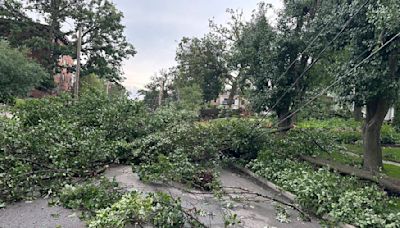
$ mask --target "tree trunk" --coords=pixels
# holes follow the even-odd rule
[[[228,99],[228,105],[229,109],[231,109],[233,104],[234,104],[234,98],[237,92],[238,86],[237,80],[236,79],[233,83],[232,81],[232,87],[229,94]]]
[[[354,108],[353,115],[355,120],[360,121],[362,120],[363,116],[362,110],[362,106],[356,103],[354,104]]]
[[[385,117],[387,113],[389,108],[389,104],[384,100],[379,98],[374,100],[367,102],[367,113],[363,130],[363,146],[364,152],[363,163],[364,169],[373,172],[378,172],[383,167],[382,160],[382,152],[380,134],[381,128]]]
[[[293,117],[289,115],[291,115],[290,111],[289,113],[289,105],[288,107],[284,107],[279,110],[277,110],[278,119],[279,123],[278,124],[278,128],[283,129],[289,129],[291,127],[292,123],[292,122]]]

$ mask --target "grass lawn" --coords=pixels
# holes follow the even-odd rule
[[[398,147],[383,147],[383,159],[386,160],[400,163],[400,148]],[[350,152],[356,153],[362,155],[363,153],[362,149],[362,145],[348,144],[345,145],[345,146],[348,150]]]
[[[358,167],[361,168],[362,166],[362,158],[354,156],[352,156],[338,152],[336,152],[329,154],[325,153],[321,155],[321,157],[327,159],[335,161],[340,163]],[[400,166],[393,165],[389,164],[384,164],[384,168],[383,173],[390,177],[396,178],[400,179]]]

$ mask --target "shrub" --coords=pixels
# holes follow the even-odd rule
[[[285,134],[276,134],[271,136],[267,146],[272,150],[274,150],[274,154],[276,155],[293,158],[302,155],[309,155],[313,156],[321,154],[323,152],[331,152],[335,151],[339,149],[329,133],[323,130],[317,129],[309,129],[305,130],[304,129],[292,129]]]
[[[382,125],[381,132],[381,142],[384,144],[393,144],[400,143],[400,135],[395,129],[392,125],[385,123]]]
[[[347,144],[362,140],[362,123],[351,119],[347,120],[336,118],[321,120],[312,119],[307,121],[303,121],[298,124],[298,127],[305,129],[320,129],[328,132],[338,142]],[[393,126],[387,123],[383,123],[381,131],[381,142],[384,144],[391,144],[400,143],[400,135]]]
[[[297,119],[302,120],[314,119],[325,120],[333,118],[338,118],[338,117],[342,118],[351,119],[352,115],[351,110],[345,107],[337,108],[337,104],[338,104],[332,97],[326,96],[322,96],[313,102],[309,105],[308,105],[297,115],[296,116]],[[312,96],[316,95],[314,94],[308,94],[306,95]]]

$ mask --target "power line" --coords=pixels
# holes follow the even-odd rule
[[[302,109],[308,105],[327,92],[327,91],[338,83],[339,83],[342,78],[348,75],[354,71],[361,65],[368,60],[377,53],[385,47],[392,42],[398,37],[400,36],[400,32],[399,32],[389,40],[380,47],[371,53],[370,55],[365,58],[359,63],[349,71],[342,77],[338,77],[334,82],[323,90],[318,94],[311,99],[302,106],[286,117],[277,123],[275,124],[278,125],[289,118],[290,118],[297,113]]]
[[[360,12],[362,8],[368,4],[369,0],[367,0],[356,12],[355,14],[350,17],[342,27],[341,29],[330,42],[326,45],[325,46],[322,51],[320,51],[316,58],[299,76],[292,84],[289,89],[285,90],[285,92],[279,98],[272,107],[267,109],[266,113],[264,115],[258,122],[250,133],[250,136],[254,129],[257,125],[259,126],[262,120],[263,121],[267,116],[267,114],[271,112],[281,101],[284,97],[299,81],[319,60],[324,52],[336,41],[353,19]],[[292,63],[286,70],[283,74],[281,74],[277,81],[279,81],[283,75],[284,76],[287,73],[297,60],[297,57],[296,60],[292,62]],[[313,42],[317,39],[324,29],[314,38]],[[308,47],[300,54],[302,55],[311,45],[306,46]],[[285,117],[284,120],[286,120],[294,115],[289,116]]]

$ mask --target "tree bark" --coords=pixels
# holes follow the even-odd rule
[[[278,124],[278,128],[283,129],[289,129],[291,127],[292,123],[293,116],[289,117],[291,114],[289,110],[289,106],[285,107],[284,107],[278,110],[277,111],[278,119],[279,123]]]
[[[363,130],[363,147],[364,151],[363,162],[364,169],[375,173],[380,171],[381,168],[383,168],[381,143],[380,134],[381,128],[385,117],[387,113],[389,108],[389,104],[384,99],[378,98],[367,102],[366,108],[367,106],[367,113]]]
[[[353,175],[361,179],[363,179],[378,183],[381,186],[388,190],[396,193],[400,193],[400,180],[395,178],[387,177],[383,177],[379,175],[374,175],[374,173],[369,172],[365,170],[360,169],[347,165],[324,159],[307,156],[299,156],[303,160],[309,162],[313,164],[335,170],[341,173],[349,175]]]
[[[236,95],[238,87],[238,83],[236,79],[235,81],[232,82],[232,87],[229,94],[228,99],[228,105],[229,109],[231,109],[233,104],[234,104],[234,96]]]

